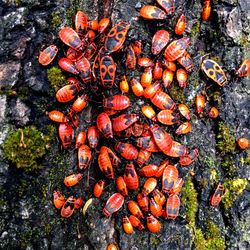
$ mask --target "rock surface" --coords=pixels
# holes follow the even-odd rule
[[[52,194],[55,189],[61,190],[66,197],[73,194],[83,197],[84,203],[92,196],[92,189],[95,182],[104,177],[97,170],[97,161],[88,170],[84,171],[84,181],[68,190],[63,184],[64,177],[76,171],[77,158],[73,148],[67,151],[61,150],[57,135],[47,154],[39,161],[40,169],[28,173],[15,167],[12,163],[5,160],[3,155],[2,146],[10,128],[19,128],[31,123],[43,131],[51,123],[44,114],[49,110],[66,108],[56,102],[52,88],[47,80],[46,71],[52,66],[44,67],[38,64],[37,58],[41,49],[53,43],[61,46],[57,33],[60,26],[72,23],[73,14],[79,9],[86,11],[92,20],[110,15],[113,25],[119,21],[127,21],[131,24],[127,40],[142,39],[144,47],[143,52],[147,55],[150,50],[152,36],[158,28],[166,28],[171,32],[181,12],[187,13],[187,24],[186,35],[192,37],[190,52],[195,63],[195,69],[191,75],[185,93],[185,99],[193,114],[192,121],[193,129],[190,134],[178,137],[178,141],[186,144],[191,148],[199,148],[200,154],[199,160],[187,168],[180,168],[181,176],[186,177],[192,172],[192,181],[198,194],[199,208],[195,215],[195,226],[205,232],[208,218],[217,224],[228,249],[246,250],[250,248],[249,228],[250,214],[250,200],[249,185],[236,199],[231,208],[227,209],[222,205],[218,208],[214,208],[209,205],[209,200],[218,181],[233,177],[250,179],[249,153],[237,149],[227,155],[220,153],[217,146],[219,130],[217,120],[211,120],[205,114],[212,104],[218,106],[220,111],[220,121],[230,127],[234,138],[243,137],[250,139],[250,78],[236,78],[234,72],[244,58],[250,57],[250,4],[248,0],[234,0],[213,1],[211,20],[201,23],[200,15],[202,8],[201,1],[191,1],[190,5],[183,0],[176,0],[176,10],[174,16],[165,22],[146,21],[138,17],[138,11],[143,5],[154,2],[143,0],[77,1],[73,0],[59,1],[43,1],[33,0],[11,1],[3,0],[0,4],[1,21],[0,32],[0,173],[0,249],[90,249],[105,250],[109,243],[116,242],[120,249],[151,249],[194,249],[194,228],[188,224],[185,213],[186,207],[181,208],[180,217],[174,221],[161,220],[163,227],[159,234],[151,234],[147,231],[135,231],[130,237],[123,232],[121,221],[123,216],[128,214],[126,205],[110,219],[104,218],[101,211],[107,199],[115,189],[114,183],[109,182],[101,200],[94,199],[84,217],[80,208],[70,219],[63,219],[52,203]],[[202,56],[207,53],[223,66],[229,80],[228,84],[223,88],[208,80],[200,72],[200,61]],[[202,91],[206,91],[208,103],[205,108],[204,115],[198,116],[195,111],[194,97]],[[81,123],[79,130],[85,129],[91,122],[91,118],[97,110],[89,108],[79,116],[81,120],[89,118],[90,123]],[[231,163],[236,169],[231,173],[223,168],[226,157],[233,159]],[[139,110],[145,99],[139,97],[132,105],[128,111]],[[116,58],[118,66],[118,74],[121,74],[124,62]],[[59,52],[62,57],[65,50]],[[128,72],[128,77],[133,76]]]

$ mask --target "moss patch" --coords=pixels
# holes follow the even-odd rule
[[[175,84],[172,83],[170,87],[168,89],[169,93],[173,100],[174,100],[179,103],[185,103],[185,100],[184,91],[179,87]]]
[[[185,182],[185,183],[182,189],[181,201],[182,205],[186,208],[186,213],[185,211],[186,216],[186,220],[193,226],[195,226],[195,217],[198,207],[197,194],[198,196],[196,189],[195,191],[194,185],[190,178],[188,178]]]
[[[37,159],[43,156],[46,152],[46,148],[48,147],[55,130],[53,126],[48,126],[48,134],[46,135],[33,126],[28,126],[23,129],[13,130],[10,132],[3,145],[4,155],[7,159],[15,163],[18,168],[22,168],[29,171],[37,167]]]
[[[243,179],[237,178],[239,179],[228,179],[224,182],[225,192],[224,196],[222,197],[222,201],[225,207],[225,209],[227,209],[231,207],[235,201],[238,195],[239,195],[246,189],[247,183],[247,179]]]
[[[235,151],[235,145],[236,147],[235,140],[235,139],[230,129],[227,125],[222,122],[219,122],[219,132],[217,136],[217,144],[216,144],[219,151],[224,154],[231,153]]]
[[[47,73],[48,79],[55,91],[56,91],[60,88],[65,84],[66,80],[63,74],[62,75],[62,70],[57,67],[53,67],[49,69],[48,68]]]
[[[56,11],[52,13],[51,16],[51,23],[54,29],[58,27],[62,22],[62,18],[60,16],[61,12],[60,14],[60,11]]]
[[[226,174],[228,175],[226,176],[232,176],[236,168],[235,164],[232,158],[233,157],[227,156],[226,155],[223,159],[222,163],[221,161],[221,166]]]

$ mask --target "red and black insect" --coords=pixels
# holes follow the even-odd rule
[[[51,63],[54,59],[58,52],[58,49],[56,45],[50,45],[50,46],[46,48],[42,51],[40,52],[38,60],[40,64],[44,65],[45,66]]]
[[[82,145],[78,150],[78,165],[79,169],[85,169],[90,166],[89,165],[91,160],[92,154],[90,148],[86,145]]]
[[[112,126],[114,131],[118,132],[126,129],[136,122],[139,118],[139,116],[135,114],[123,114],[113,119],[112,120]]]
[[[130,105],[130,100],[127,96],[123,95],[115,95],[103,99],[103,107],[106,108],[114,110],[118,110],[119,111],[128,108]]]
[[[219,183],[214,193],[211,198],[211,205],[213,206],[215,206],[219,205],[220,202],[224,193],[225,189],[223,184]]]
[[[121,23],[117,23],[109,32],[106,37],[105,42],[104,48],[108,53],[112,53],[120,49],[122,46],[125,40],[129,27],[129,23],[125,22],[119,22]]]
[[[121,154],[122,157],[128,160],[133,160],[137,159],[138,154],[138,150],[131,144],[129,143],[117,142],[114,147],[117,152]]]
[[[139,185],[139,179],[135,169],[135,167],[133,163],[129,163],[131,164],[126,164],[125,170],[124,173],[124,180],[128,189],[133,190],[134,190],[138,189]]]
[[[119,193],[114,193],[107,201],[105,206],[103,210],[104,215],[108,217],[112,215],[113,213],[118,211],[122,206],[124,202],[124,197]]]
[[[100,76],[102,85],[107,88],[111,88],[114,84],[115,75],[116,71],[116,65],[112,57],[110,56],[103,56],[100,61]]]
[[[112,125],[111,121],[108,115],[104,112],[100,113],[97,117],[97,118],[96,122],[98,130],[107,138],[113,138],[113,134]]]
[[[62,143],[64,149],[66,149],[70,147],[72,143],[73,134],[73,130],[72,126],[68,123],[60,123],[59,127],[58,131],[59,129],[59,137]]]

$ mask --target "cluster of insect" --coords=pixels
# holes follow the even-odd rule
[[[75,185],[81,181],[83,177],[81,171],[89,168],[94,157],[94,152],[98,152],[98,165],[104,177],[95,184],[93,193],[95,197],[100,198],[107,182],[115,180],[117,191],[107,200],[102,213],[108,217],[122,208],[125,198],[129,198],[129,192],[138,191],[137,201],[127,199],[127,206],[131,215],[123,217],[123,229],[128,234],[133,233],[133,227],[141,230],[145,228],[143,220],[151,232],[156,233],[161,230],[160,218],[174,219],[178,216],[181,202],[179,197],[184,181],[179,175],[178,168],[189,166],[198,156],[200,151],[196,148],[191,150],[186,146],[174,140],[166,130],[166,126],[179,125],[175,131],[175,136],[186,134],[192,130],[191,119],[191,113],[188,107],[183,103],[177,104],[166,92],[176,76],[179,87],[184,89],[187,85],[188,73],[193,70],[193,62],[188,50],[190,39],[186,36],[170,42],[170,33],[163,29],[157,31],[153,36],[151,50],[153,59],[141,56],[142,48],[142,42],[138,40],[130,42],[126,48],[122,48],[130,25],[126,22],[117,23],[109,30],[110,18],[104,18],[99,21],[93,20],[88,20],[88,16],[82,11],[78,11],[75,17],[75,30],[70,27],[64,27],[60,29],[59,34],[61,41],[69,47],[65,57],[59,59],[58,64],[63,70],[76,76],[67,79],[67,84],[56,92],[57,101],[63,103],[69,102],[76,98],[67,114],[57,110],[49,111],[49,118],[53,121],[59,123],[59,137],[64,149],[68,149],[72,146],[74,139],[74,127],[78,129],[79,123],[78,114],[91,104],[87,92],[96,93],[101,92],[104,97],[102,101],[102,110],[97,114],[92,126],[78,133],[75,140],[75,146],[78,150],[78,172],[65,177],[64,182],[65,186],[70,187]],[[157,1],[159,7],[151,5],[143,6],[140,11],[140,16],[146,19],[163,20],[175,12],[174,0]],[[61,216],[68,218],[83,204],[82,198],[70,197],[66,199],[59,191],[54,191],[53,201],[56,208],[61,209]],[[212,60],[206,59],[201,63],[201,68],[208,77],[221,86],[227,83],[226,75],[220,66]],[[112,55],[118,55],[125,56],[126,68],[132,72],[138,67],[141,72],[140,80],[134,76],[128,82],[125,74],[121,76],[119,88],[115,84],[117,67]],[[52,62],[58,51],[56,45],[51,45],[40,53],[39,62],[43,65],[47,65]],[[153,104],[154,108],[150,105],[143,105],[140,113],[126,112],[131,105],[130,88],[133,94],[133,100],[138,97]],[[157,165],[148,163],[152,154],[161,153],[166,157],[170,157],[177,164],[170,163],[169,158]],[[182,14],[176,24],[174,31],[177,36],[182,36],[186,26],[186,16]],[[224,190],[220,183],[211,200],[211,205],[218,205]],[[197,113],[202,113],[205,106],[205,97],[201,94],[196,97],[196,107]],[[208,20],[211,10],[210,1],[204,1],[203,5],[202,20]],[[246,60],[237,72],[238,76],[244,76],[250,73],[249,60]],[[216,118],[219,114],[217,107],[212,107],[208,114],[212,118]],[[140,187],[139,176],[145,178],[145,183]],[[122,165],[126,165],[121,175]],[[100,139],[105,143],[101,146]]]

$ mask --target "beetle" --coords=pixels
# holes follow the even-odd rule
[[[87,94],[83,94],[81,95],[76,99],[72,105],[71,110],[73,112],[78,113],[80,112],[87,106],[88,102],[88,96]]]
[[[210,59],[206,59],[202,61],[201,66],[202,71],[207,75],[207,77],[211,79],[215,82],[220,86],[223,87],[228,81],[226,76],[224,72],[220,66],[219,64],[214,61]]]
[[[107,138],[110,139],[108,138],[113,138],[113,134],[112,125],[111,121],[108,115],[104,112],[100,113],[97,117],[96,122],[98,130]]]
[[[74,147],[79,148],[83,145],[84,143],[85,145],[86,140],[86,136],[87,138],[86,133],[87,132],[82,131],[80,132],[79,132],[76,138],[76,146]]]
[[[178,178],[172,189],[171,189],[169,193],[172,194],[176,194],[180,192],[184,183],[184,182],[183,178]]]
[[[157,120],[161,123],[165,125],[172,125],[178,122],[179,121],[178,117],[176,113],[173,112],[175,111],[168,109],[164,109],[166,110],[161,110],[157,115]]]
[[[132,226],[136,228],[141,231],[142,230],[145,228],[141,221],[135,216],[134,215],[130,215],[129,218],[130,223],[131,221]]]
[[[131,45],[135,53],[135,54],[137,57],[140,56],[142,48],[142,41],[141,40],[138,40],[134,41]]]
[[[96,126],[92,126],[88,128],[87,132],[87,136],[90,148],[96,148],[98,144],[99,140],[100,137],[99,132]]]
[[[152,193],[153,197],[155,202],[161,206],[166,202],[166,199],[164,194],[156,188],[155,188],[153,192]]]
[[[61,68],[66,71],[73,74],[78,75],[79,73],[77,69],[76,68],[75,63],[70,60],[71,59],[65,58],[60,58],[58,62],[58,64],[60,67]]]
[[[127,196],[128,195],[128,191],[125,180],[124,179],[122,176],[120,176],[116,179],[116,183],[117,191],[123,195],[123,196]]]
[[[104,33],[107,29],[107,28],[110,24],[110,18],[102,18],[99,22],[98,27],[98,31],[100,34]]]
[[[150,158],[151,154],[151,152],[145,149],[140,149],[138,155],[137,160],[136,158],[136,163],[140,166],[141,166],[147,162]]]
[[[250,75],[250,59],[245,59],[242,63],[239,68],[236,72],[236,73],[238,77],[242,77]]]
[[[59,37],[62,41],[64,43],[68,46],[78,51],[82,51],[86,48],[85,47],[83,43],[79,37],[79,36],[76,31],[75,31],[70,27],[64,27],[60,29],[59,33]]]
[[[151,51],[154,55],[158,55],[164,48],[168,43],[169,41],[170,36],[168,32],[165,30],[158,30],[154,35],[152,39],[152,44]]]
[[[114,194],[110,196],[110,197],[107,201],[104,208],[103,209],[103,214],[108,217],[109,217],[115,212],[116,212],[121,209],[122,206],[124,202],[124,197],[119,193],[114,193]]]
[[[98,158],[98,164],[100,169],[104,174],[107,178],[114,179],[114,172],[110,157],[109,156],[108,152],[105,146],[102,146],[100,150],[100,152]]]
[[[117,244],[112,243],[108,245],[106,250],[119,250],[118,246],[117,245]]]
[[[156,106],[161,109],[174,109],[176,108],[176,104],[175,103],[169,95],[164,92],[160,90],[158,90],[155,95],[151,98],[150,99],[152,103]]]
[[[38,59],[39,63],[43,65],[44,66],[46,66],[52,62],[57,54],[58,53],[58,49],[56,45],[50,45],[50,46],[46,48],[42,51],[40,53]]]
[[[211,12],[211,0],[203,0],[202,9],[202,14],[201,16],[203,21],[207,21],[209,19]]]
[[[148,105],[146,105],[142,107],[141,110],[144,116],[148,118],[153,121],[156,121],[156,114],[152,107]]]
[[[215,119],[219,116],[219,112],[217,108],[216,107],[213,107],[209,110],[208,114],[210,118]]]
[[[76,13],[74,21],[75,25],[75,29],[79,36],[83,36],[87,28],[87,21],[88,17],[86,13],[82,11],[77,11],[77,13]]]
[[[188,120],[192,119],[191,118],[191,113],[187,106],[184,104],[179,104],[178,107],[178,109],[182,116],[186,118]]]
[[[141,84],[143,87],[147,87],[151,85],[153,78],[153,72],[152,74],[153,70],[152,67],[148,67],[144,69],[144,71],[141,76],[141,81],[140,79]]]
[[[132,78],[130,81],[132,91],[134,94],[134,95],[138,97],[143,95],[144,92],[143,87],[139,81],[136,78]]]
[[[140,137],[135,140],[137,148],[138,147],[144,149],[150,152],[159,152],[159,149],[152,137],[151,135],[147,136],[144,136]]]
[[[107,56],[103,56],[100,61],[100,76],[102,85],[106,88],[111,88],[114,84],[115,75],[116,71],[116,65],[112,57],[105,55]]]
[[[125,233],[128,234],[132,234],[133,232],[133,227],[127,216],[125,216],[124,218],[123,216],[122,222],[123,228]]]
[[[133,190],[134,190],[138,189],[139,185],[139,179],[135,169],[135,167],[133,163],[129,163],[131,164],[126,164],[126,166],[124,172],[124,180],[128,189]]]
[[[156,80],[161,80],[163,72],[163,70],[161,62],[158,60],[157,60],[154,67],[153,72],[153,79]],[[152,86],[151,84],[150,86]]]
[[[97,49],[97,47],[95,43],[93,42],[88,45],[87,46],[83,54],[84,57],[88,60],[89,60],[94,56]],[[79,61],[81,59],[80,57]]]
[[[192,150],[189,154],[188,154],[180,157],[179,164],[183,166],[187,166],[191,164],[199,155],[199,150],[197,149]]]
[[[75,208],[75,203],[76,199],[72,196],[70,196],[66,201],[62,207],[61,212],[61,216],[67,218],[71,216],[74,212]]]
[[[137,159],[138,154],[138,150],[131,144],[129,143],[117,142],[114,147],[117,152],[121,154],[122,157],[128,160],[133,160]]]
[[[123,110],[129,107],[131,103],[130,104],[130,100],[127,96],[123,95],[114,95],[103,99],[103,107],[106,108],[114,110],[119,110],[117,111]]]
[[[211,198],[211,205],[214,206],[218,206],[221,200],[224,193],[224,191],[225,189],[223,184],[219,183],[214,193]]]
[[[64,179],[64,182],[65,186],[70,187],[75,185],[79,183],[82,179],[83,178],[83,174],[79,173],[75,174],[72,174],[68,176],[67,175]]]
[[[103,146],[102,146],[104,150],[106,150],[110,159],[110,160],[112,164],[112,165],[117,167],[121,161],[120,160],[118,156],[117,158],[117,156],[110,148]]]
[[[112,53],[120,49],[122,46],[125,40],[129,27],[129,23],[125,22],[119,22],[110,30],[106,37],[104,45],[105,50],[109,53]]]
[[[188,77],[187,74],[186,70],[182,69],[178,69],[176,73],[176,76],[178,83],[181,88],[186,88],[187,82]]]
[[[98,30],[99,26],[98,21],[96,20],[89,20],[87,23],[87,28],[94,30]]]
[[[82,145],[78,150],[78,165],[79,169],[84,169],[88,168],[91,160],[92,154],[90,149],[89,146],[85,145]]]
[[[131,214],[135,215],[136,217],[140,219],[145,217],[143,215],[143,214],[140,208],[136,202],[132,200],[128,201],[127,205],[129,210]]]
[[[173,72],[175,72],[177,68],[176,64],[172,61],[169,61],[165,59],[167,58],[163,58],[161,61],[162,65],[166,68],[172,71]]]
[[[56,97],[57,101],[65,103],[70,101],[78,94],[81,89],[80,83],[75,78],[76,82],[75,84],[70,84],[66,85],[58,90],[56,94]]]
[[[174,141],[173,140],[172,145],[169,151],[165,153],[167,154],[166,155],[173,157],[179,157],[187,155],[188,151],[188,150],[187,146],[181,144],[178,142]]]
[[[65,201],[66,201],[64,197],[61,193],[60,191],[54,191],[53,194],[53,203],[56,208],[59,209],[64,205]]]
[[[171,137],[164,129],[165,128],[158,126],[160,125],[154,124],[156,125],[151,126],[150,130],[154,139],[155,142],[159,149],[165,154],[171,149],[173,141]]]
[[[162,205],[161,205],[157,203],[156,202],[153,198],[150,198],[150,212],[151,212],[153,216],[158,217],[160,217],[162,214]]]
[[[146,19],[157,20],[163,20],[167,18],[167,16],[165,12],[159,8],[155,6],[151,5],[144,5],[140,10],[140,16]]]
[[[155,233],[156,233],[160,232],[161,228],[161,224],[159,220],[156,219],[153,215],[149,214],[149,216],[148,214],[146,218],[147,222],[147,228],[148,228],[150,232]]]
[[[161,90],[161,86],[160,82],[157,81],[155,82],[151,85],[144,89],[143,96],[146,98],[151,98],[155,95],[158,90]]]
[[[245,149],[249,148],[250,144],[249,140],[246,138],[239,138],[237,141],[237,143],[240,148],[241,149]]]
[[[164,169],[165,169],[168,164],[169,166],[169,161],[168,160],[164,160],[160,165],[159,167],[158,165],[158,170],[155,175],[155,177],[159,178],[160,177],[163,175]]]
[[[83,200],[80,196],[79,198],[75,198],[75,203],[74,201],[75,209],[77,209],[81,207],[83,203]]]
[[[190,122],[186,122],[182,123],[176,130],[175,133],[178,135],[182,134],[186,134],[190,132],[191,132],[192,128],[192,126]]]
[[[133,48],[132,45],[129,45],[126,51],[127,52],[126,57],[126,67],[129,69],[135,69],[136,65],[136,56]]]
[[[70,147],[72,142],[73,133],[73,129],[71,125],[68,123],[60,123],[58,131],[59,131],[59,137],[62,143],[64,149],[66,149]]]
[[[83,42],[84,40],[86,44],[86,40],[88,44],[88,42],[93,42],[95,40],[96,36],[95,32],[92,30],[88,30],[84,36],[82,40]]]
[[[185,32],[186,24],[186,17],[183,13],[179,18],[175,27],[175,34],[179,35],[183,34],[184,30]]]
[[[69,122],[69,118],[61,112],[56,110],[52,110],[54,111],[50,111],[48,114],[49,117],[52,121],[60,123],[64,123]]]
[[[148,164],[150,165],[147,165],[141,168],[141,170],[140,168],[138,172],[140,176],[147,177],[151,177],[155,176],[156,171],[157,173],[158,167],[159,166],[152,164]]]
[[[173,194],[172,196],[171,194],[167,200],[166,208],[167,218],[170,219],[177,219],[175,218],[179,215],[180,201],[180,200],[177,194]]]
[[[167,89],[173,81],[174,74],[173,71],[172,71],[167,68],[163,71],[162,79],[163,83],[162,81],[164,87],[166,88],[164,89]]]
[[[157,185],[157,181],[156,179],[151,177],[152,178],[148,178],[145,182],[142,189],[142,194],[143,196],[147,196],[154,190]]]
[[[142,135],[144,128],[144,124],[143,124],[139,122],[136,122],[131,126],[132,130],[132,135],[136,137],[138,137]]]
[[[76,65],[76,68],[79,73],[79,75],[84,83],[90,83],[92,79],[91,68],[91,67],[90,63],[88,59],[84,57],[81,58],[81,59],[77,61],[75,65]]]
[[[126,129],[136,122],[137,120],[138,122],[139,116],[136,114],[123,114],[113,119],[112,120],[112,126],[114,131],[118,132]]]
[[[94,186],[93,193],[96,198],[99,198],[102,194],[104,189],[105,183],[105,181],[103,180],[99,180]]]
[[[148,212],[149,210],[149,200],[148,196],[143,196],[142,193],[139,193],[137,196],[137,200],[138,204],[143,212]]]
[[[170,191],[174,186],[178,179],[178,169],[174,166],[172,165],[168,165],[164,170],[162,177],[162,191],[165,193],[169,193]]]
[[[181,57],[185,52],[189,45],[191,40],[189,38],[185,37],[182,38],[177,40],[175,40],[168,45],[164,52],[164,54],[165,58],[169,61],[173,61]]]
[[[156,0],[157,3],[164,9],[167,14],[170,14],[174,13],[175,9],[175,4],[174,0]]]
[[[179,58],[177,60],[180,65],[184,67],[187,72],[191,72],[193,70],[194,66],[193,61],[190,55],[186,50],[183,55]]]
[[[205,97],[204,95],[200,94],[196,96],[196,101],[195,99],[196,106],[196,110],[198,114],[202,113],[205,107],[206,102]]]
[[[121,80],[119,86],[122,93],[128,93],[129,89],[129,85],[127,80],[126,75],[123,75],[121,78]]]
[[[137,62],[139,66],[144,67],[152,67],[154,66],[154,62],[152,61],[153,60],[147,57],[140,57],[142,58],[138,58],[138,62]]]

